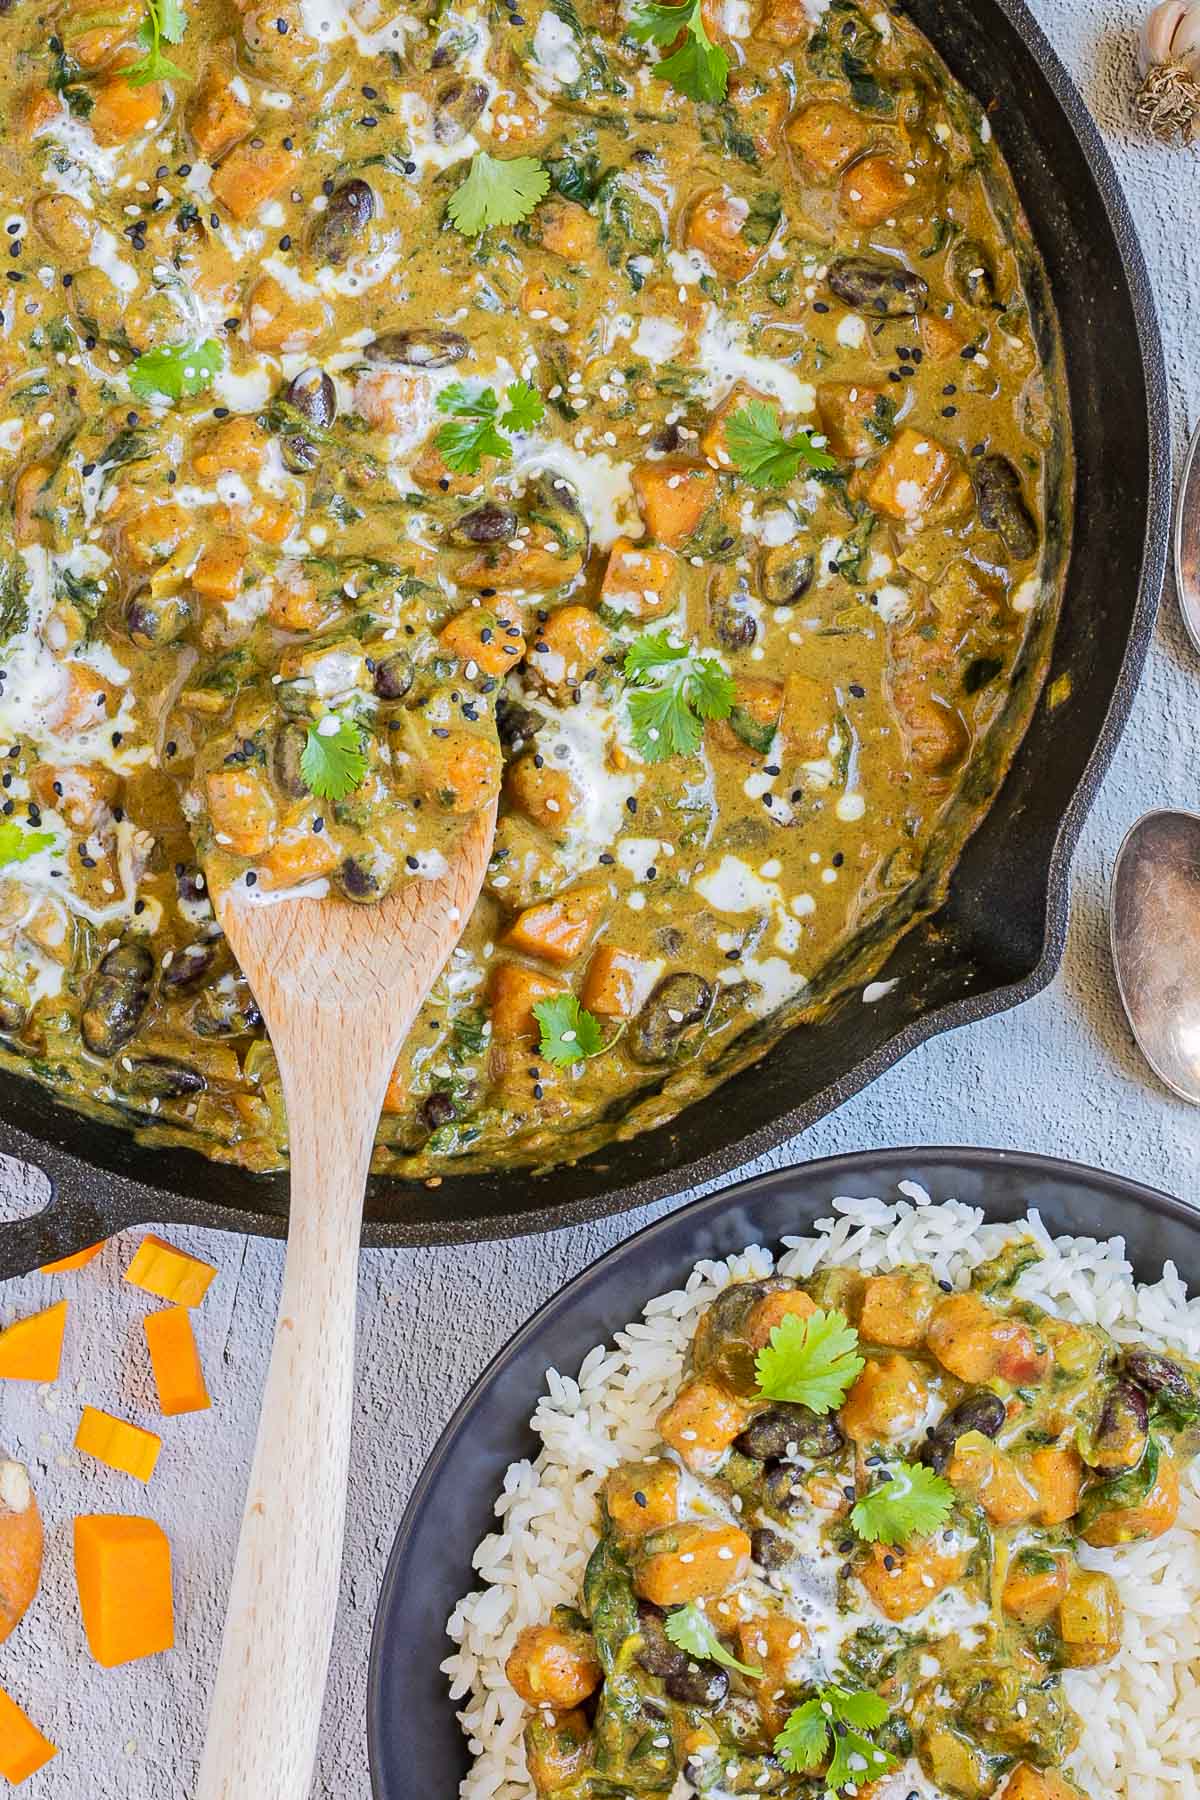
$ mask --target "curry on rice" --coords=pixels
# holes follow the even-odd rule
[[[438,870],[463,820],[499,799],[499,827],[484,896],[396,1067],[377,1165],[402,1174],[560,1160],[670,1116],[723,1073],[872,975],[904,928],[935,905],[1036,701],[1069,533],[1069,430],[1043,273],[986,118],[903,16],[841,0],[579,1],[393,7],[387,0],[1,0],[0,212],[8,254],[0,306],[0,1023],[5,1058],[100,1115],[259,1171],[285,1160],[286,1129],[273,1053],[211,911],[210,877],[257,903],[310,887],[362,904]]]

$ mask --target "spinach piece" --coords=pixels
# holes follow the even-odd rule
[[[735,705],[730,712],[728,722],[735,735],[755,751],[764,755],[769,751],[775,735],[776,725],[760,723],[746,709]]]
[[[25,567],[18,557],[0,565],[0,645],[6,644],[27,627],[29,617],[27,593],[28,584]]]
[[[551,182],[551,187],[564,198],[586,206],[591,203],[600,185],[602,173],[600,158],[595,146],[595,133],[589,130],[573,140],[560,140],[542,160]]]
[[[781,195],[775,190],[762,190],[749,201],[750,210],[742,227],[742,235],[751,245],[762,246],[770,242],[778,226],[782,213]]]
[[[1098,1516],[1113,1509],[1123,1511],[1138,1507],[1145,1501],[1157,1482],[1160,1460],[1159,1441],[1151,1434],[1141,1461],[1133,1470],[1089,1488],[1085,1494],[1078,1515],[1078,1531],[1083,1537]]]

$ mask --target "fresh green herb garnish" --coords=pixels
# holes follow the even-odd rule
[[[636,39],[665,48],[671,45],[684,33],[685,40],[678,49],[658,63],[655,73],[688,98],[703,102],[716,102],[725,99],[730,67],[728,54],[709,39],[703,20],[701,0],[683,0],[682,4],[661,4],[659,0],[641,0],[632,17],[631,32]]]
[[[301,773],[313,795],[337,801],[344,798],[360,784],[366,772],[367,760],[361,731],[352,719],[331,712],[315,726],[309,728],[306,745],[301,757]]]
[[[517,224],[529,216],[550,188],[550,177],[538,159],[531,157],[498,159],[480,151],[473,159],[467,177],[451,197],[447,209],[449,220],[463,235],[476,236],[491,227]]]
[[[0,866],[25,862],[41,852],[54,846],[57,840],[54,834],[49,832],[28,830],[13,820],[0,820]]]
[[[826,1790],[839,1794],[848,1787],[859,1788],[899,1766],[893,1755],[877,1746],[867,1734],[883,1725],[889,1715],[887,1705],[874,1693],[831,1685],[822,1687],[814,1697],[793,1710],[775,1741],[774,1750],[789,1773],[807,1773],[829,1760],[823,1779]]]
[[[179,0],[146,0],[146,15],[136,38],[144,53],[140,59],[122,70],[122,78],[131,85],[137,87],[161,80],[190,80],[186,72],[162,53],[162,43],[178,45],[184,37],[187,27],[187,19]]]
[[[822,1416],[836,1409],[865,1364],[858,1352],[858,1334],[839,1310],[817,1311],[806,1317],[787,1316],[771,1331],[769,1343],[760,1350],[755,1364],[759,1391],[766,1398],[804,1405]]]
[[[224,366],[224,354],[219,342],[209,340],[198,345],[184,345],[152,350],[141,355],[127,370],[133,393],[145,400],[157,396],[174,401],[204,392]]]
[[[503,432],[533,429],[544,418],[545,408],[539,393],[524,380],[509,385],[506,392],[507,408],[502,413],[496,393],[491,387],[473,390],[462,382],[453,383],[438,394],[437,403],[439,410],[452,415],[451,421],[440,428],[437,437],[437,446],[448,467],[459,473],[477,473],[485,454],[504,461],[511,457],[512,445]]]
[[[764,488],[782,488],[792,481],[802,467],[828,471],[838,468],[837,460],[815,442],[809,432],[800,428],[789,437],[782,432],[777,412],[763,400],[751,400],[730,418],[725,429],[725,438],[731,460],[753,486]]]
[[[712,1624],[697,1604],[689,1603],[667,1614],[665,1622],[666,1635],[676,1647],[698,1658],[715,1662],[755,1679],[761,1679],[763,1671],[740,1662],[725,1648]]]
[[[944,1526],[953,1506],[954,1490],[948,1482],[923,1465],[898,1462],[889,1466],[890,1479],[884,1480],[855,1505],[851,1513],[851,1523],[858,1536],[867,1542],[894,1545],[906,1543],[911,1537],[928,1535]]]
[[[569,1067],[600,1053],[604,1047],[602,1030],[598,1018],[582,1006],[574,994],[566,993],[535,1003],[532,1010],[540,1028],[539,1054],[558,1067]]]
[[[677,755],[691,755],[700,746],[704,720],[728,718],[734,701],[734,681],[713,658],[699,657],[687,646],[672,644],[665,632],[645,633],[627,650],[623,672],[634,691],[627,696],[635,746],[647,762],[656,763]]]

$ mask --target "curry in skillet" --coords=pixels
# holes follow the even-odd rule
[[[1011,1294],[1017,1275],[1040,1251],[1024,1238],[975,1270],[970,1289],[955,1292],[918,1266],[869,1275],[835,1266],[800,1284],[781,1278],[734,1282],[699,1319],[683,1383],[656,1423],[662,1440],[646,1458],[617,1466],[603,1483],[599,1533],[578,1602],[521,1632],[506,1665],[508,1680],[530,1709],[524,1740],[531,1783],[539,1796],[690,1795],[858,1796],[860,1800],[1076,1800],[1069,1762],[1082,1733],[1063,1672],[1101,1668],[1120,1653],[1123,1629],[1120,1581],[1093,1553],[1161,1537],[1180,1512],[1180,1474],[1200,1445],[1197,1370],[1134,1341],[1118,1344],[1099,1326],[1062,1320]]]
[[[877,968],[900,931],[935,902],[1029,715],[1057,605],[1070,441],[1040,267],[986,119],[905,19],[849,0],[549,1],[397,7],[389,0],[1,0],[0,216],[7,253],[0,292],[0,1022],[6,1059],[93,1111],[256,1170],[280,1165],[287,1137],[274,1061],[255,1007],[212,917],[208,874],[259,904],[309,887],[361,905],[436,871],[463,820],[499,797],[500,822],[485,895],[396,1068],[378,1166],[415,1174],[560,1159],[670,1115],[714,1078]]]

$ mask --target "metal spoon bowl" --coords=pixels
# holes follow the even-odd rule
[[[1140,817],[1124,839],[1115,861],[1110,894],[1110,928],[1112,953],[1120,995],[1137,1043],[1154,1072],[1177,1096],[1200,1106],[1200,814],[1160,809]]]
[[[1188,451],[1178,498],[1174,538],[1175,573],[1181,613],[1193,646],[1200,655],[1200,426],[1198,426]]]

